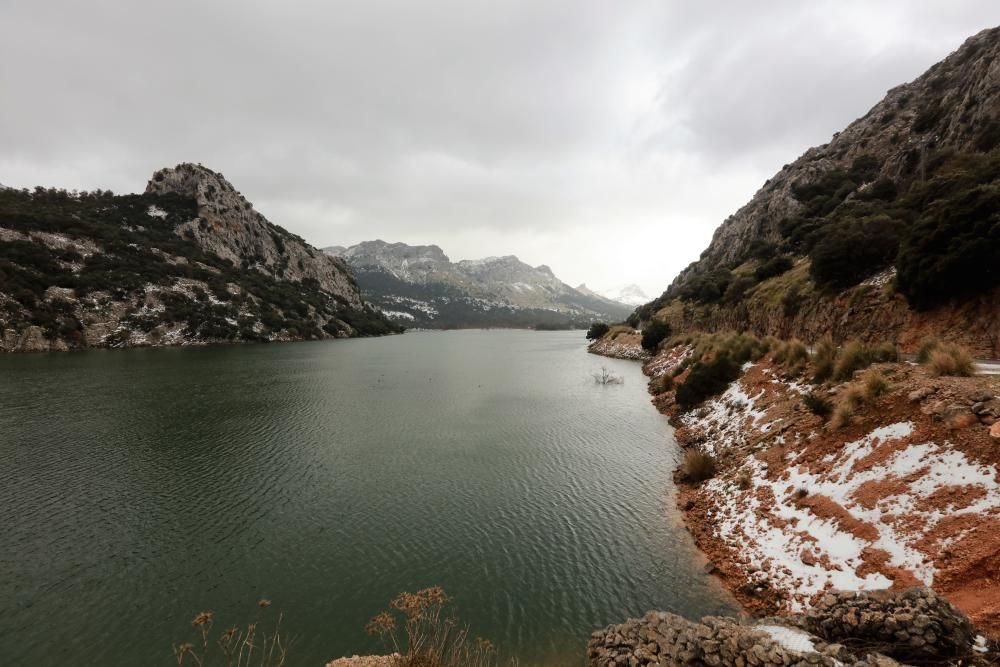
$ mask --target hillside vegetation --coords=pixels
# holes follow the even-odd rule
[[[983,354],[995,354],[1000,328],[994,306],[1000,285],[1000,73],[995,64],[1000,53],[1000,29],[989,29],[968,40],[960,49],[913,82],[891,90],[884,100],[827,144],[811,149],[768,181],[749,203],[722,224],[700,259],[684,270],[662,296],[635,310],[629,321],[633,326],[656,317],[669,322],[675,331],[732,329],[813,340],[825,330],[839,338],[900,339],[907,346],[929,332],[960,340]]]
[[[237,264],[200,243],[191,225],[205,231],[211,224],[195,197],[173,192],[119,195],[104,191],[71,193],[61,190],[37,188],[33,191],[7,189],[0,191],[0,349],[63,349],[205,342],[290,340],[384,334],[401,330],[362,302],[356,288],[336,291],[333,282],[323,286],[317,277],[288,278],[288,247],[308,247],[301,239],[267,222],[270,243],[285,250],[276,263],[266,264],[260,256],[248,250]],[[327,270],[342,271],[345,286],[353,283],[345,268]],[[335,262],[314,251],[325,262]],[[305,261],[297,270],[305,273]]]

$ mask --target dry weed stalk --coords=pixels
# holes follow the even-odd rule
[[[272,604],[269,600],[263,599],[258,602],[257,619],[243,628],[233,626],[213,638],[214,614],[205,610],[196,615],[192,621],[192,626],[196,628],[199,635],[200,646],[190,642],[173,645],[173,651],[178,667],[189,664],[205,667],[212,665],[224,665],[228,667],[249,667],[254,664],[263,667],[281,667],[286,664],[288,647],[286,639],[280,634],[283,615],[279,613],[273,629],[269,632],[261,626],[261,613]]]

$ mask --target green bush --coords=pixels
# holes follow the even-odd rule
[[[819,416],[825,420],[830,416],[833,410],[832,403],[826,398],[815,392],[811,392],[803,396],[803,402],[807,409],[815,415]]]
[[[820,288],[842,289],[853,286],[880,270],[890,266],[895,259],[899,246],[899,239],[903,229],[903,224],[885,215],[881,215],[837,224],[813,247],[809,254],[811,260],[810,275]]]
[[[903,237],[897,260],[897,282],[899,289],[916,308],[928,308],[952,297],[983,292],[1000,284],[1000,183],[993,181],[987,183],[969,183],[930,202],[920,216]]]
[[[656,352],[660,343],[665,339],[671,335],[671,328],[667,323],[660,320],[652,320],[643,328],[641,339],[641,345],[643,349],[652,352]]]
[[[739,377],[741,364],[734,360],[727,352],[720,352],[711,360],[706,362],[698,361],[690,368],[690,372],[684,382],[678,385],[675,396],[678,404],[684,409],[689,409],[700,403],[709,397],[724,391],[730,383]]]
[[[593,322],[587,332],[586,335],[587,340],[597,340],[603,337],[610,330],[610,326],[604,322]]]
[[[763,263],[755,270],[754,277],[758,283],[771,278],[783,274],[792,268],[794,264],[792,258],[786,255],[780,255],[772,258]]]

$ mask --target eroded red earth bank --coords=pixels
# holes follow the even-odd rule
[[[804,407],[803,396],[810,391],[827,394],[833,403],[846,386],[824,387],[784,377],[784,370],[765,359],[745,366],[743,375],[722,394],[686,413],[678,409],[671,390],[653,396],[654,405],[673,418],[678,442],[685,447],[697,446],[713,454],[720,468],[714,478],[699,485],[681,484],[678,501],[696,541],[716,567],[720,577],[752,613],[794,612],[811,606],[825,591],[903,588],[922,582],[944,595],[984,629],[997,637],[1000,627],[1000,440],[990,436],[990,428],[1000,415],[1000,377],[931,377],[925,368],[907,363],[878,364],[891,389],[857,414],[849,425],[836,430]],[[644,371],[652,380],[671,371],[685,354],[685,348],[673,348],[645,361]]]

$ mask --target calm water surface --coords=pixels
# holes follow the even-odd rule
[[[114,351],[0,357],[0,665],[89,664],[172,665],[171,642],[191,640],[190,619],[201,609],[213,610],[222,625],[247,622],[263,596],[284,613],[284,628],[295,637],[293,665],[319,665],[337,656],[380,649],[362,628],[397,592],[440,584],[456,600],[461,617],[525,664],[582,664],[590,630],[657,607],[690,616],[733,611],[729,598],[701,570],[701,560],[673,510],[671,476],[677,455],[666,420],[650,406],[638,364],[588,356],[580,332],[468,331],[408,334],[391,338],[278,345]],[[600,387],[589,376],[603,364],[625,377],[624,385]]]

